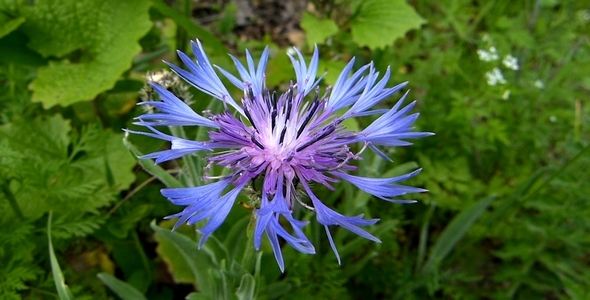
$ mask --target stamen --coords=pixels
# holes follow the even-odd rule
[[[309,108],[308,113],[302,124],[298,130],[296,135],[297,139],[301,134],[306,126],[311,119],[315,112],[319,106],[318,95],[318,93],[316,93],[316,94],[313,101],[312,101],[310,109]]]
[[[287,128],[285,123],[285,127],[283,127],[283,129],[280,135],[279,144],[282,144],[285,136],[286,130]]]
[[[337,125],[331,124],[330,125],[323,129],[324,132],[314,138],[303,145],[297,148],[296,151],[300,151],[310,146],[320,140],[324,138],[330,134],[335,131]]]
[[[277,113],[276,109],[273,109],[272,113],[271,114],[271,129],[274,129],[276,124],[276,119]]]
[[[272,101],[272,105],[275,111],[277,110],[277,92],[275,91],[273,91],[271,101]]]
[[[265,148],[259,141],[257,141],[254,135],[252,135],[251,140],[254,144],[255,144],[262,150],[266,149]]]
[[[244,113],[249,121],[256,131],[257,132],[259,132],[257,127],[252,118],[247,105],[244,105],[243,108]]]
[[[292,108],[293,96],[293,89],[289,89],[289,90],[287,93],[287,97],[286,99],[287,103],[287,107],[286,116],[285,120],[289,120]]]

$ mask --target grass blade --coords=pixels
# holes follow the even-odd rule
[[[116,294],[123,300],[148,300],[141,292],[131,285],[125,282],[120,280],[113,276],[107,273],[102,272],[98,274],[97,273],[97,277]]]
[[[74,299],[69,287],[65,284],[65,280],[62,272],[60,268],[59,263],[55,255],[54,250],[52,245],[51,234],[51,225],[52,213],[50,210],[48,218],[47,230],[49,251],[50,260],[52,272],[53,277],[56,289],[61,300],[67,300]]]
[[[464,210],[456,216],[446,228],[436,242],[431,251],[427,262],[422,270],[423,274],[429,273],[435,270],[440,263],[451,251],[471,227],[479,218],[496,197],[493,195],[487,197]]]

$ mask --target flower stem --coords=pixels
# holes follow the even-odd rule
[[[253,240],[256,221],[256,214],[252,213],[250,221],[247,228],[247,239],[244,252],[241,260],[241,264],[243,268],[249,272],[253,271],[252,270],[253,264],[255,257],[256,250],[254,248],[254,240]]]

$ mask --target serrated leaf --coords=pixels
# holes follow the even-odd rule
[[[30,38],[29,47],[46,56],[63,57],[68,54],[75,53],[75,57],[71,55],[69,59],[50,62],[48,66],[39,68],[37,78],[29,85],[33,92],[32,101],[41,102],[47,108],[57,105],[66,106],[76,102],[89,100],[114,86],[118,78],[131,67],[133,58],[141,49],[138,41],[151,27],[148,11],[149,5],[148,1],[136,0],[125,1],[109,0],[98,2],[90,0],[76,1],[54,0],[35,2],[35,5],[27,6],[24,13],[27,21],[21,26]]]
[[[132,169],[135,163],[133,158],[120,142],[123,134],[115,134],[108,130],[101,130],[97,126],[85,128],[79,136],[70,132],[69,122],[58,115],[50,117],[31,120],[19,119],[10,124],[0,125],[0,138],[2,145],[8,149],[0,159],[0,163],[6,172],[5,176],[12,179],[8,189],[14,196],[24,215],[32,220],[37,219],[49,210],[54,210],[64,214],[90,212],[97,213],[97,208],[106,205],[122,190],[127,188],[134,180]]]
[[[329,37],[337,33],[338,31],[338,27],[334,21],[330,19],[321,19],[312,14],[308,12],[305,12],[302,17],[301,23],[301,27],[305,30],[306,34],[306,40],[308,47],[312,48],[314,44],[321,44]]]
[[[103,273],[96,274],[98,278],[123,300],[138,300],[147,299],[141,292],[129,284],[107,273],[101,272]]]
[[[416,11],[403,0],[365,0],[359,5],[358,10],[354,15],[350,21],[353,41],[362,46],[366,46],[372,49],[381,48],[392,44],[395,40],[404,36],[410,29],[417,29],[426,22]]]

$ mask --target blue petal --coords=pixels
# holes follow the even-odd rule
[[[308,254],[315,254],[315,249],[311,243],[301,230],[303,226],[307,225],[307,222],[298,221],[293,218],[291,213],[286,204],[286,200],[282,194],[282,184],[279,184],[278,191],[273,200],[269,202],[268,197],[264,193],[262,199],[261,208],[255,211],[257,215],[257,221],[254,234],[254,244],[256,249],[259,249],[262,235],[265,232],[272,246],[278,264],[282,272],[284,271],[284,263],[279,243],[278,242],[278,236],[280,236],[296,250]],[[289,222],[295,234],[295,236],[287,232],[282,226],[279,221],[281,215]]]
[[[425,137],[434,134],[427,132],[412,132],[413,128],[413,124],[419,116],[417,113],[406,116],[405,114],[409,112],[415,105],[415,101],[400,110],[399,110],[408,93],[405,93],[402,98],[398,101],[394,107],[371,123],[368,127],[363,130],[354,138],[353,142],[366,142],[370,143],[370,148],[375,151],[375,145],[390,146],[407,146],[412,144],[401,139],[409,139]]]
[[[312,201],[315,210],[317,222],[325,226],[336,225],[343,227],[352,232],[364,238],[380,243],[381,241],[363,229],[357,226],[366,226],[374,224],[379,220],[377,219],[363,219],[361,215],[353,217],[345,216],[327,207],[314,195],[309,186],[304,180],[301,183]],[[333,241],[331,241],[332,248],[336,256],[339,256]],[[328,236],[331,240],[331,236],[327,230]]]
[[[300,94],[307,95],[319,82],[322,79],[320,78],[316,80],[317,73],[319,60],[319,52],[316,44],[309,67],[306,65],[303,56],[298,49],[294,48],[299,59],[295,59],[293,56],[289,55],[289,57],[294,67],[297,79],[298,93]]]
[[[250,84],[255,95],[261,94],[265,85],[265,80],[264,73],[268,60],[269,50],[267,46],[262,54],[257,69],[255,65],[252,57],[248,50],[246,50],[246,54],[248,69],[246,69],[242,63],[236,58],[230,55],[242,80],[240,80],[232,74],[221,68],[216,66],[220,71],[225,76],[237,87],[244,90],[245,84]]]
[[[327,108],[330,108],[334,110],[338,110],[342,108],[350,105],[357,101],[360,96],[358,93],[365,87],[367,79],[362,77],[363,73],[370,67],[372,67],[372,63],[365,65],[358,70],[349,78],[347,78],[355,62],[355,58],[353,57],[341,73],[335,83],[331,91],[327,104]]]
[[[223,101],[224,102],[234,107],[238,112],[242,113],[242,109],[231,97],[229,93],[215,72],[199,40],[195,42],[191,42],[193,52],[196,58],[196,62],[192,61],[187,55],[180,51],[177,51],[179,57],[184,64],[189,68],[190,72],[183,69],[173,64],[165,62],[172,68],[172,70],[176,73],[183,79],[201,91]]]
[[[205,213],[210,216],[208,223],[204,227],[199,230],[203,235],[200,240],[199,247],[203,247],[202,246],[210,235],[221,225],[226,218],[234,204],[237,197],[239,193],[248,182],[245,182],[230,191],[217,201],[216,205],[211,206],[209,210]]]
[[[203,117],[194,112],[186,103],[182,101],[172,93],[159,85],[154,83],[150,83],[163,100],[161,101],[151,101],[138,103],[138,105],[150,105],[155,107],[161,111],[161,113],[145,114],[137,118],[141,120],[146,124],[154,126],[191,126],[195,125],[200,126],[204,126],[217,128],[218,126],[211,120]],[[145,120],[151,120],[151,122],[145,122]]]
[[[218,198],[231,181],[231,178],[220,180],[220,181],[197,187],[179,188],[167,188],[161,189],[162,195],[168,198],[173,204],[178,205],[198,205],[198,201],[203,198],[210,198],[208,197]]]
[[[197,141],[188,140],[165,134],[157,130],[146,123],[140,122],[138,123],[149,128],[153,133],[129,130],[124,128],[125,132],[148,136],[171,142],[171,149],[157,152],[141,156],[142,159],[149,159],[156,158],[156,164],[178,158],[188,154],[204,150],[212,150],[210,148]]]
[[[366,78],[366,84],[364,89],[360,96],[352,106],[342,117],[344,119],[356,116],[357,113],[361,113],[371,108],[378,103],[404,87],[408,82],[401,83],[391,88],[385,88],[390,76],[390,68],[388,68],[382,79],[375,84],[379,74],[379,72],[375,72],[372,65]]]
[[[414,203],[414,200],[394,200],[390,198],[412,193],[425,192],[428,190],[412,187],[393,184],[393,183],[405,180],[418,174],[422,170],[420,169],[416,170],[416,171],[400,176],[389,178],[371,178],[355,176],[340,171],[330,172],[331,174],[348,181],[356,186],[365,192],[387,201],[401,203]]]

